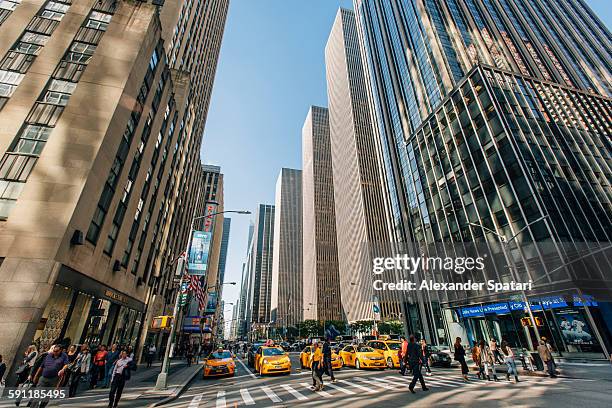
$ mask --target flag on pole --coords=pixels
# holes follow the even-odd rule
[[[188,290],[193,292],[198,301],[199,306],[199,310],[205,309],[206,305],[206,285],[202,285],[199,275],[189,275],[188,273],[186,279],[188,283]]]

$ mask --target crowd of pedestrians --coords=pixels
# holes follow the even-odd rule
[[[116,344],[112,344],[109,351],[105,345],[98,345],[93,356],[87,344],[79,345],[71,344],[70,339],[56,340],[47,351],[39,352],[34,344],[29,346],[26,350],[22,361],[15,373],[17,377],[16,387],[63,388],[67,388],[69,398],[75,397],[82,382],[89,382],[89,388],[104,387],[110,387],[109,400],[109,408],[117,407],[125,383],[130,377],[131,371],[136,369],[133,352],[130,346],[121,347]],[[44,407],[48,404],[48,400],[41,400],[36,402],[39,407]],[[15,404],[20,405],[21,401],[19,399]]]

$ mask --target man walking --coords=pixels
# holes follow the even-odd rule
[[[326,338],[322,348],[323,360],[324,369],[327,375],[331,376],[331,383],[335,383],[336,381],[333,370],[332,363],[332,351],[329,338]]]
[[[552,355],[549,349],[544,340],[539,340],[539,346],[537,347],[537,351],[542,361],[546,364],[547,368],[550,378],[556,378],[553,359]]]
[[[421,370],[423,359],[421,346],[415,342],[415,337],[411,334],[407,350],[408,354],[408,362],[410,366],[413,376],[412,380],[409,387],[411,393],[415,393],[414,388],[417,381],[420,381],[421,386],[424,392],[429,390],[426,386]]]
[[[119,358],[115,363],[111,371],[111,382],[109,396],[109,403],[108,408],[117,408],[126,380],[129,380],[131,374],[130,370],[132,366],[132,359],[127,354],[127,350],[122,350]]]
[[[119,358],[120,352],[117,344],[112,344],[111,349],[108,353],[106,357],[104,382],[103,387],[107,388],[110,384],[110,377],[112,368],[115,363]]]
[[[68,357],[62,350],[61,346],[56,344],[52,347],[51,352],[47,353],[44,358],[34,377],[34,381],[37,385],[37,387],[46,388],[56,388],[62,376],[63,377],[65,368],[69,362]],[[40,407],[45,407],[48,403],[48,398],[40,402]]]

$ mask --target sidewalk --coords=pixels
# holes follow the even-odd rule
[[[131,378],[126,384],[122,394],[121,402],[126,403],[130,401],[138,400],[137,406],[157,406],[158,403],[164,402],[168,402],[176,398],[201,371],[202,363],[194,364],[188,366],[184,360],[173,360],[170,364],[166,390],[162,391],[155,391],[154,388],[156,383],[157,377],[161,370],[161,363],[154,363],[151,368],[146,368],[145,364],[139,365],[137,370],[133,372]],[[101,406],[104,401],[108,401],[109,388],[86,389],[88,384],[82,382],[75,398],[67,399],[60,402],[52,402],[48,406],[76,405],[84,407],[89,406]]]

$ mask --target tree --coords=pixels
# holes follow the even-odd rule
[[[374,325],[374,321],[370,320],[360,320],[354,322],[350,324],[350,329],[355,333],[370,333]]]
[[[390,320],[388,321],[383,321],[378,323],[378,330],[380,334],[403,334],[403,326],[401,322],[397,320]]]
[[[301,337],[320,336],[323,331],[323,326],[320,321],[310,319],[302,322],[298,323]]]

